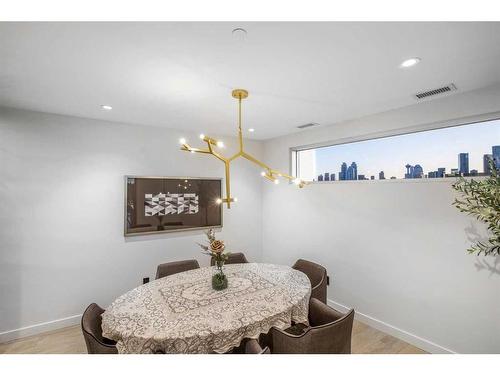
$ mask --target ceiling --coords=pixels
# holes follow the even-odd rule
[[[167,127],[220,135],[236,135],[237,103],[231,96],[231,89],[239,87],[249,90],[250,96],[243,104],[243,128],[255,128],[255,133],[244,133],[250,138],[265,139],[300,131],[296,126],[311,122],[327,125],[417,103],[412,94],[454,82],[458,89],[452,94],[475,89],[500,81],[500,23],[338,23],[115,23],[4,23],[0,24],[0,105],[39,111],[129,123]],[[403,60],[416,56],[421,57],[421,64],[404,70],[398,66]],[[231,32],[235,27],[244,27],[248,33],[244,41],[234,38]],[[102,111],[101,104],[112,105],[113,111]]]

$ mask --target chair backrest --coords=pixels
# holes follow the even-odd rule
[[[311,283],[312,290],[311,297],[319,299],[322,302],[326,304],[327,302],[327,273],[326,268],[316,263],[302,259],[298,259],[292,267],[293,268],[302,272],[306,274],[309,279]]]
[[[197,260],[191,259],[193,260],[185,260],[172,262],[161,264],[157,267],[156,278],[157,279],[178,273],[194,269],[200,268],[199,264]]]
[[[230,253],[228,257],[228,260],[224,263],[227,264],[234,264],[245,263],[249,263],[244,254],[240,252],[238,253]],[[215,265],[215,261],[212,257],[210,262],[211,266],[214,266]]]
[[[319,301],[313,298],[310,303],[310,317],[311,327],[303,333],[299,335],[293,335],[279,329],[273,328],[272,335],[272,353],[336,354],[351,354],[351,345],[352,329],[354,317],[354,310],[352,309],[344,315]]]
[[[101,315],[105,310],[95,303],[91,303],[86,309],[82,316],[81,324],[82,332],[86,343],[88,354],[117,354],[116,342],[105,338],[102,335],[102,319]]]

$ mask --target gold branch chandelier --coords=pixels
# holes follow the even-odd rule
[[[280,177],[293,182],[300,188],[304,187],[306,182],[300,179],[278,171],[273,169],[264,163],[244,151],[241,121],[241,108],[242,100],[248,97],[248,92],[243,89],[236,89],[232,91],[232,96],[238,100],[238,125],[239,147],[239,151],[231,157],[227,158],[222,155],[214,149],[224,147],[223,143],[201,133],[200,137],[207,145],[207,149],[194,148],[189,145],[184,138],[180,138],[181,150],[196,153],[208,154],[212,155],[224,163],[225,167],[225,178],[226,198],[218,199],[218,203],[226,203],[229,209],[232,202],[236,202],[237,199],[231,196],[230,183],[230,163],[237,158],[242,157],[258,165],[264,169],[261,173],[262,176],[276,184],[280,182]]]

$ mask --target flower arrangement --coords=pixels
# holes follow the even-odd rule
[[[221,290],[227,288],[228,282],[227,278],[223,271],[223,265],[227,260],[230,253],[225,252],[225,245],[223,241],[215,238],[215,233],[213,229],[210,229],[206,234],[208,242],[208,245],[197,243],[202,249],[202,253],[209,256],[213,259],[215,264],[214,273],[212,277],[212,287],[216,290]]]

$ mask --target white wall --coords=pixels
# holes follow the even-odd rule
[[[209,262],[195,243],[204,239],[202,231],[124,238],[123,230],[124,175],[224,177],[223,164],[214,158],[179,151],[178,139],[183,136],[198,143],[198,135],[162,128],[126,125],[87,119],[0,108],[0,248],[1,252],[0,279],[0,341],[77,322],[80,314],[89,303],[95,302],[105,307],[121,294],[140,284],[144,275],[154,279],[157,264],[167,261],[196,258],[205,266]],[[261,261],[261,182],[256,167],[238,159],[232,170],[232,192],[240,201],[229,210],[224,209],[224,227],[219,235],[232,251],[243,250],[251,261]],[[247,147],[258,156],[261,152],[261,144],[249,141]],[[230,148],[234,140],[222,138]],[[22,330],[21,328],[38,324],[42,325]]]
[[[291,264],[299,257],[319,262],[328,268],[332,284],[329,289],[329,302],[340,308],[344,306],[356,308],[359,319],[433,352],[488,353],[500,353],[500,263],[498,259],[470,256],[465,252],[472,238],[486,234],[484,226],[450,206],[455,195],[450,186],[453,181],[374,181],[354,182],[347,181],[328,184],[312,184],[301,190],[286,184],[276,186],[265,185],[263,196],[263,261]],[[500,111],[500,85],[485,89],[452,96],[336,125],[303,132],[265,142],[265,161],[276,168],[289,170],[289,148],[303,145],[329,141],[404,128],[421,127],[425,124],[492,112]]]

